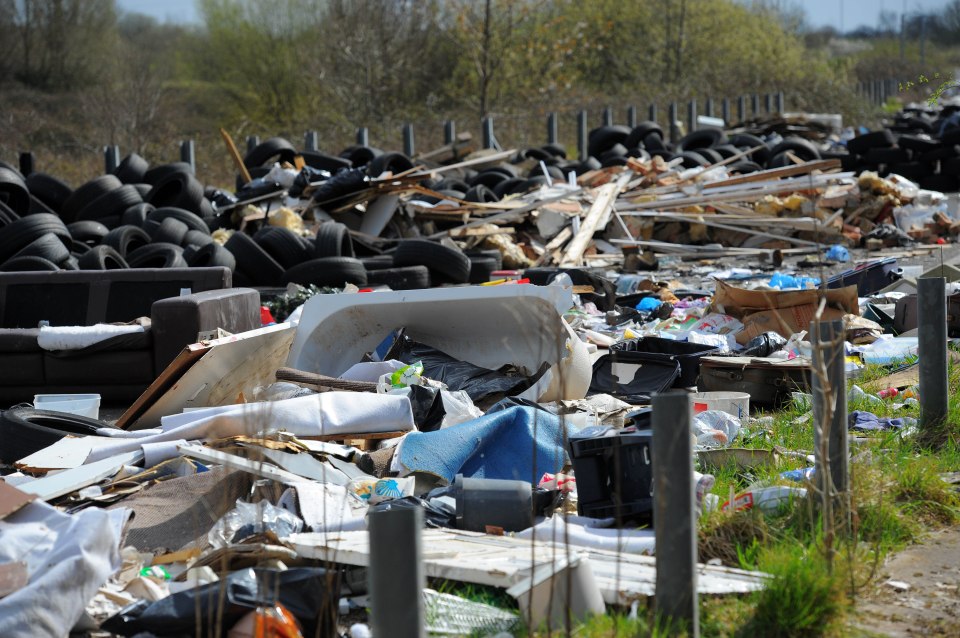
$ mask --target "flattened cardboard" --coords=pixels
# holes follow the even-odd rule
[[[711,306],[717,311],[742,319],[752,313],[767,310],[775,310],[807,305],[818,305],[821,294],[826,297],[828,307],[845,310],[847,314],[859,314],[857,287],[853,285],[842,288],[822,290],[812,289],[789,291],[767,290],[748,290],[736,287],[716,279],[716,292]]]
[[[0,481],[0,520],[4,519],[8,516],[18,511],[36,498],[36,495],[23,492],[15,487],[10,485],[3,481]]]
[[[735,336],[738,343],[744,345],[753,338],[767,332],[775,332],[788,339],[794,334],[809,329],[809,325],[817,311],[817,304],[808,304],[780,309],[755,312],[743,318],[744,329]],[[846,312],[838,309],[828,307],[823,310],[821,321],[828,321],[842,319]]]

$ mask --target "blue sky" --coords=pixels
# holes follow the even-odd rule
[[[841,27],[841,13],[843,30],[855,29],[858,25],[876,26],[879,13],[884,10],[900,13],[906,8],[907,13],[941,10],[950,0],[779,0],[785,5],[793,4],[801,6],[806,10],[808,22],[814,27],[827,26]],[[143,13],[164,21],[183,23],[193,23],[199,20],[195,0],[118,0],[119,7],[124,10]]]

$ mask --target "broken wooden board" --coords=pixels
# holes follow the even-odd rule
[[[579,265],[581,259],[596,231],[606,226],[604,219],[608,219],[616,201],[617,196],[628,181],[632,173],[627,171],[615,181],[601,186],[598,190],[596,198],[581,226],[569,244],[560,261],[560,266],[574,266]]]
[[[653,596],[655,591],[656,561],[654,557],[563,545],[560,541],[552,543],[519,539],[506,536],[494,536],[459,530],[423,529],[422,538],[424,571],[428,577],[507,588],[530,576],[535,570],[550,569],[557,558],[569,554],[579,554],[589,558],[596,582],[606,603],[624,605]],[[300,556],[355,566],[368,566],[370,557],[367,531],[293,534],[289,541]],[[700,564],[698,568],[698,592],[703,595],[742,594],[762,589],[768,576],[764,573]]]
[[[238,334],[222,339],[195,345],[202,352],[200,358],[192,363],[170,385],[153,383],[118,422],[118,426],[130,429],[158,427],[162,416],[180,413],[185,408],[212,407],[235,404],[240,393],[251,398],[256,386],[266,386],[273,382],[275,370],[283,366],[292,345],[296,330],[294,326],[284,323]],[[171,366],[180,361],[179,356]]]

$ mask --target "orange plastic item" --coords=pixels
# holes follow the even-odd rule
[[[273,607],[257,607],[253,634],[255,638],[303,638],[298,622],[294,617],[281,603],[277,602]]]

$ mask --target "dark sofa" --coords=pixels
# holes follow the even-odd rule
[[[231,288],[231,272],[225,268],[178,268],[170,269],[125,269],[121,270],[0,273],[0,407],[32,401],[35,393],[99,393],[105,402],[129,401],[137,398],[185,345],[196,342],[198,333],[219,328],[236,333],[260,327],[259,293],[253,289]],[[132,321],[140,317],[150,317],[150,327],[142,333],[115,337],[80,350],[53,352],[41,349],[37,343],[41,320],[53,326],[71,326]]]

